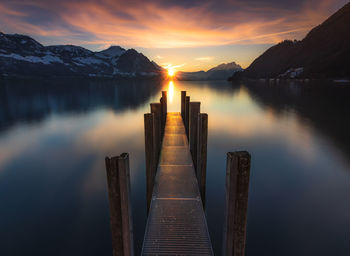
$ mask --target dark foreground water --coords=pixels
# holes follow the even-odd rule
[[[318,82],[307,84],[293,82],[280,84],[257,82],[233,85],[226,82],[88,81],[54,79],[46,81],[0,81],[0,256],[15,255],[111,255],[111,243],[109,225],[109,214],[104,163],[104,157],[130,152],[132,198],[136,249],[140,252],[146,219],[143,113],[149,112],[149,103],[158,100],[162,89],[168,90],[168,111],[180,111],[180,90],[188,90],[192,100],[201,101],[202,112],[207,112],[209,116],[209,131],[206,212],[211,237],[215,253],[220,256],[224,205],[226,151],[247,150],[252,154],[251,179],[249,197],[247,243],[247,255],[350,255],[350,119],[350,87]]]

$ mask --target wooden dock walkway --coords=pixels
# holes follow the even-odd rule
[[[191,102],[185,91],[181,91],[181,113],[167,113],[167,92],[162,90],[162,96],[159,103],[150,103],[150,112],[144,115],[146,167],[146,196],[148,216],[142,249],[142,255],[213,255],[213,251],[203,207],[205,199],[208,123],[208,115],[200,112],[200,102]],[[245,256],[245,247],[250,167],[250,154],[246,151],[227,152],[226,179],[226,205],[223,232],[223,255],[230,256]],[[114,157],[105,157],[106,165],[112,241],[113,249],[113,256],[134,256],[134,246],[132,216],[130,196],[130,184],[129,153],[124,153]]]
[[[213,255],[213,253],[202,202],[190,150],[185,128],[180,113],[167,113],[162,146],[152,196],[150,208],[142,250],[142,255]]]

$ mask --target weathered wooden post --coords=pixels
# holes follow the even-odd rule
[[[163,130],[162,134],[164,134],[164,130],[166,121],[167,113],[167,91],[162,91],[162,100],[163,98],[162,105],[162,132]]]
[[[197,179],[201,196],[204,207],[205,201],[206,179],[206,175],[207,155],[207,150],[208,128],[208,115],[205,113],[202,113],[198,114],[198,123],[197,144]]]
[[[161,144],[161,104],[159,103],[151,103],[150,105],[151,109],[151,113],[155,115],[153,117],[154,141],[154,156],[156,160],[155,159],[156,166],[158,163],[158,161]]]
[[[164,115],[163,110],[164,112],[163,105],[164,105],[163,102],[163,97],[161,97],[160,99],[161,111],[161,115],[160,113],[161,119],[161,138],[163,137],[164,133],[163,126],[164,128],[163,122],[164,124]]]
[[[185,105],[186,91],[181,91],[181,114],[183,122],[185,122]]]
[[[122,255],[125,256],[134,255],[133,237],[132,216],[131,212],[130,191],[129,157],[128,153],[124,153],[119,156],[113,157],[112,158],[106,157],[105,159],[107,175],[108,190],[110,211],[110,218],[112,238],[113,256],[118,256]]]
[[[240,151],[236,152],[228,152],[227,155],[226,184],[226,206],[224,230],[223,243],[223,255],[244,256],[245,252],[246,230],[247,216],[249,183],[250,171],[250,162],[251,158],[249,153],[245,151]]]
[[[190,149],[195,169],[197,175],[197,146],[198,126],[198,115],[200,112],[200,102],[190,102],[190,115],[189,134]]]
[[[153,126],[154,122],[153,120],[154,114],[150,113],[146,113],[148,114],[144,114],[144,122],[145,142],[145,146],[146,168],[146,186],[147,208],[147,213],[149,210],[150,204],[152,196],[155,175],[157,166],[155,161],[156,157],[154,156],[155,152],[154,135],[154,128]]]
[[[185,118],[184,122],[186,131],[186,133],[189,141],[189,118],[190,100],[190,96],[186,96],[185,99]]]

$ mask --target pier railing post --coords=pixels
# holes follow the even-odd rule
[[[198,115],[200,112],[200,102],[190,102],[190,116],[189,133],[190,149],[195,169],[197,175],[197,147],[198,119]]]
[[[154,156],[155,152],[154,145],[155,147],[154,140],[154,130],[153,125],[154,123],[153,118],[154,114],[150,113],[146,113],[148,114],[144,114],[144,120],[145,142],[145,146],[146,168],[146,180],[147,212],[149,211],[149,210],[152,194],[156,169],[156,163],[155,161],[156,157]]]
[[[163,111],[164,113],[163,105],[164,107],[163,101],[163,97],[160,98],[161,112],[161,135],[162,137],[164,132],[163,129],[164,115]]]
[[[155,153],[154,154],[156,166],[157,166],[158,162],[161,144],[162,137],[161,134],[162,134],[161,130],[161,104],[159,103],[151,103],[150,105],[151,109],[151,113],[153,114],[153,130],[154,137],[153,135],[154,141],[154,148],[153,148]]]
[[[190,96],[186,96],[185,99],[185,118],[184,120],[185,128],[188,139],[189,141],[189,118],[190,100]]]
[[[162,91],[162,134],[164,134],[164,130],[166,121],[167,113],[167,91]]]
[[[181,114],[183,122],[185,123],[185,103],[186,95],[186,91],[181,91]]]
[[[236,152],[231,152],[227,153],[226,185],[226,206],[224,230],[223,243],[223,255],[244,256],[245,251],[246,231],[247,216],[249,183],[250,171],[250,162],[251,158],[249,153],[245,151],[240,151]]]
[[[197,179],[201,196],[204,207],[205,201],[206,179],[207,154],[207,150],[208,128],[208,115],[205,113],[201,113],[199,114],[198,115],[198,124],[197,145]]]
[[[160,103],[151,103],[150,106],[151,113],[144,114],[145,145],[146,165],[146,180],[147,212],[149,211],[155,179],[159,158],[160,150],[162,142],[162,138],[164,134],[165,125],[167,113],[167,91],[162,91],[162,96],[160,99]]]
[[[106,165],[108,189],[110,212],[110,218],[112,238],[113,256],[121,256],[119,255],[127,256],[134,255],[133,236],[132,218],[130,196],[130,184],[129,161],[129,156],[126,152],[118,156],[110,158],[106,157],[105,161]]]

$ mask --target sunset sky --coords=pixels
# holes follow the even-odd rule
[[[349,1],[343,0],[288,0],[284,1],[276,0],[217,0],[213,1],[201,0],[135,0],[128,1],[112,0],[91,1],[87,0],[21,0],[0,0],[0,31],[7,33],[14,33],[27,34],[45,45],[62,44],[70,44],[79,45],[95,51],[104,49],[111,45],[119,45],[125,48],[135,48],[162,66],[173,65],[178,70],[190,71],[201,70],[206,70],[221,63],[235,61],[244,67],[248,66],[254,59],[270,46],[284,39],[302,39],[311,28],[319,24],[330,15]]]

